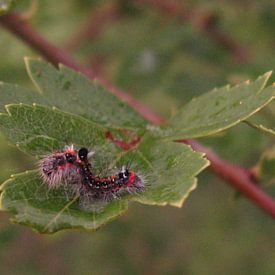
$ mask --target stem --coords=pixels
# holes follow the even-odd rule
[[[67,52],[60,49],[55,46],[49,42],[36,31],[32,27],[32,26],[15,12],[11,12],[10,14],[7,14],[0,17],[0,24],[21,39],[31,47],[37,51],[47,60],[56,66],[60,63],[72,68],[77,71],[81,72],[87,76],[92,79],[97,79],[103,86],[129,104],[146,118],[154,123],[161,124],[159,123],[164,123],[164,119],[160,118],[144,105],[126,93],[110,83],[109,81],[96,75],[96,74],[93,70],[75,62],[72,58]]]
[[[260,188],[256,182],[255,177],[251,171],[243,167],[232,164],[227,161],[222,159],[212,150],[202,145],[196,141],[189,139],[184,140],[179,140],[179,142],[183,142],[190,145],[194,150],[199,151],[206,153],[206,158],[211,162],[210,168],[218,175],[222,178],[233,187],[250,199],[256,204],[268,213],[275,219],[275,202],[274,198],[269,195]]]
[[[179,141],[184,142],[192,146],[194,150],[204,152],[211,163],[211,168],[215,173],[248,198],[268,213],[275,218],[275,200],[261,189],[259,186],[255,185],[251,172],[247,169],[242,167],[233,165],[227,161],[222,159],[215,153],[211,150],[205,147],[196,141],[188,139]],[[74,69],[83,73],[92,79],[96,77],[93,71],[77,63],[65,52],[54,46],[47,41],[38,33],[25,21],[18,15],[16,13],[12,13],[0,17],[0,24],[20,38],[30,46],[36,50],[49,61],[56,65],[62,63]],[[98,78],[102,85],[128,103],[152,123],[164,123],[165,119],[155,114],[138,101],[134,99],[104,79],[98,76]]]

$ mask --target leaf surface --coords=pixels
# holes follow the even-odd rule
[[[108,151],[111,154],[115,154],[118,149],[115,145],[108,141],[105,137],[105,133],[108,129],[98,124],[81,117],[61,111],[55,108],[51,108],[39,105],[11,104],[6,107],[8,114],[2,113],[0,115],[0,129],[8,138],[20,148],[28,153],[35,155],[42,155],[48,152],[61,149],[66,145],[74,144],[78,147],[87,147],[92,150],[96,150],[98,154],[107,154]]]
[[[51,107],[53,106],[46,98],[37,92],[14,84],[12,84],[0,82],[0,112],[5,112],[6,110],[6,105],[13,103],[14,104],[18,103],[16,104],[22,103],[31,105],[34,103],[42,104],[44,105],[48,105]]]
[[[219,132],[235,125],[241,121],[249,117],[269,103],[275,96],[275,86],[270,86],[264,89],[264,87],[271,73],[267,73],[252,82],[246,82],[231,88],[228,86],[218,89],[216,89],[201,96],[193,99],[178,112],[171,120],[171,127],[163,127],[163,135],[173,139],[190,138],[207,136]]]
[[[52,233],[64,229],[81,229],[94,230],[121,214],[127,210],[127,202],[124,200],[118,200],[108,204],[101,212],[86,212],[80,209],[77,196],[69,200],[65,189],[60,188],[57,190],[49,190],[46,185],[41,182],[41,180],[36,171],[28,171],[24,173],[15,175],[1,186],[1,210],[10,211],[13,215],[12,220],[17,223],[30,226],[40,233]]]
[[[196,180],[195,176],[200,172],[208,165],[208,161],[204,159],[202,154],[194,152],[190,147],[183,144],[167,142],[158,143],[151,137],[147,137],[142,143],[138,149],[122,154],[118,154],[116,159],[113,163],[109,163],[109,167],[113,169],[122,163],[127,163],[134,159],[133,169],[144,179],[145,191],[139,194],[126,196],[121,199],[107,203],[102,209],[98,210],[97,204],[94,205],[95,211],[91,210],[87,211],[81,208],[78,196],[70,197],[64,189],[51,190],[44,184],[36,171],[32,171],[16,175],[4,183],[1,187],[1,210],[10,211],[13,215],[13,221],[22,224],[29,226],[42,233],[52,233],[64,229],[73,229],[77,228],[88,229],[96,229],[109,221],[125,212],[128,206],[128,201],[133,200],[146,204],[155,205],[165,205],[169,204],[173,206],[181,207],[184,201],[192,190],[196,187]]]
[[[204,154],[196,152],[189,146],[181,143],[160,141],[151,136],[147,136],[136,150],[126,153],[118,162],[128,163],[133,159],[137,170],[140,171],[147,184],[147,190],[142,196],[138,196],[134,199],[144,204],[161,205],[171,205],[181,207],[188,194],[196,187],[196,175],[209,165],[209,163],[204,157],[203,159]]]
[[[68,197],[63,189],[49,190],[39,177],[37,171],[17,175],[4,183],[1,188],[1,209],[9,211],[13,214],[13,221],[33,227],[38,232],[51,233],[63,229],[78,228],[95,229],[123,213],[127,209],[128,201],[133,200],[152,205],[171,205],[180,207],[188,195],[196,186],[196,175],[208,165],[208,161],[203,158],[203,154],[193,151],[188,145],[167,141],[161,141],[148,134],[142,137],[141,143],[136,148],[129,151],[123,151],[105,138],[105,132],[110,129],[103,127],[99,124],[79,116],[41,105],[11,104],[6,107],[7,113],[0,114],[0,130],[23,151],[40,156],[46,153],[62,149],[65,144],[73,144],[78,147],[85,146],[95,151],[93,158],[93,169],[97,172],[103,170],[104,176],[108,176],[111,171],[117,171],[123,165],[128,165],[144,179],[145,191],[139,194],[125,196],[120,200],[108,203],[99,211],[95,202],[95,211],[87,211],[82,209],[77,197]]]
[[[49,63],[35,59],[26,59],[26,64],[28,73],[34,84],[37,88],[41,95],[43,95],[50,104],[70,113],[74,113],[93,120],[105,125],[114,127],[129,128],[143,127],[149,123],[146,120],[126,103],[100,85],[97,81],[92,81],[85,76],[67,67],[60,65],[59,70],[58,70]]]

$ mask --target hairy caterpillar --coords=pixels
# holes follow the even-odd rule
[[[78,151],[74,149],[73,145],[65,146],[63,151],[57,151],[50,154],[44,155],[42,159],[38,163],[39,167],[39,171],[43,181],[51,188],[59,187],[62,183],[77,184],[81,181],[81,176],[79,168],[75,165],[77,161],[78,155]]]
[[[139,174],[138,176],[134,171],[131,171],[124,166],[114,175],[109,176],[105,177],[101,177],[95,176],[92,172],[90,168],[90,163],[88,159],[88,150],[85,148],[81,148],[78,153],[78,156],[80,160],[80,168],[81,174],[83,178],[83,187],[82,191],[83,195],[88,196],[92,200],[102,199],[105,200],[111,200],[120,196],[127,193],[130,194],[141,193],[144,189],[144,182]]]
[[[120,197],[125,194],[134,194],[142,192],[144,189],[144,182],[141,176],[134,172],[123,166],[116,174],[105,177],[101,177],[94,175],[89,157],[94,153],[90,152],[85,147],[77,151],[72,144],[71,146],[65,146],[64,150],[55,152],[44,156],[39,162],[39,169],[42,179],[51,189],[59,186],[63,183],[72,188],[73,192],[78,192],[80,195],[80,199],[90,202],[103,200],[104,201],[109,201]]]

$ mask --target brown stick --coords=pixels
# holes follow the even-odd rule
[[[215,16],[207,14],[204,15],[200,14],[196,14],[195,12],[186,10],[178,1],[168,0],[135,0],[136,4],[137,3],[145,4],[157,9],[166,15],[179,18],[183,22],[189,22],[197,27],[200,31],[205,33],[215,42],[220,45],[233,54],[234,59],[239,63],[246,62],[249,56],[247,49],[238,43],[228,34],[218,27],[216,23],[217,19]]]
[[[182,142],[189,144],[197,151],[205,152],[207,157],[211,163],[211,169],[219,176],[244,195],[250,199],[273,217],[275,217],[275,200],[261,189],[252,179],[250,171],[242,167],[236,166],[221,158],[212,151],[194,140],[183,140]],[[35,49],[48,60],[54,64],[62,63],[75,69],[85,74],[89,77],[93,79],[96,77],[93,71],[75,62],[68,54],[54,46],[47,41],[30,26],[27,22],[22,20],[19,15],[12,13],[1,17],[0,18],[0,24],[7,29],[23,40],[31,47]],[[100,78],[101,83],[108,89],[126,101],[152,123],[161,123],[165,122],[165,119],[155,114],[129,95],[114,86],[102,78]]]

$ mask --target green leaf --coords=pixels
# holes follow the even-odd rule
[[[134,168],[137,167],[136,170],[140,171],[148,185],[146,192],[142,196],[138,196],[134,199],[144,204],[161,205],[165,205],[169,204],[173,206],[181,207],[188,195],[196,186],[196,180],[195,176],[208,166],[209,162],[203,157],[204,154],[193,151],[191,147],[181,143],[160,141],[151,136],[147,136],[136,150],[125,153],[118,161],[118,163],[128,163],[134,160]]]
[[[0,129],[7,137],[21,149],[28,153],[35,155],[42,155],[50,151],[58,150],[62,149],[65,145],[74,144],[78,147],[84,146],[96,151],[98,155],[102,154],[107,155],[115,154],[118,150],[115,145],[108,141],[105,137],[105,132],[109,129],[86,119],[69,113],[63,112],[55,108],[50,108],[35,104],[31,106],[24,104],[12,104],[6,106],[8,114],[0,113]]]
[[[41,60],[33,59],[25,59],[28,73],[34,84],[40,93],[40,94],[44,96],[51,106],[55,106],[62,110],[80,115],[98,122],[104,125],[115,127],[136,129],[138,127],[143,127],[149,123],[139,114],[116,96],[108,91],[96,81],[92,81],[82,74],[78,73],[67,67],[60,65],[59,71],[50,64]]]
[[[40,155],[62,149],[65,144],[73,144],[79,147],[83,146],[88,147],[95,151],[93,158],[94,164],[93,168],[96,173],[100,170],[116,170],[123,165],[131,163],[130,167],[145,179],[145,192],[136,195],[126,196],[121,200],[109,203],[100,211],[94,211],[95,218],[91,219],[91,212],[80,209],[78,198],[67,198],[64,190],[49,190],[35,171],[24,174],[20,174],[6,182],[1,189],[2,193],[1,200],[2,209],[13,213],[15,222],[28,225],[40,232],[49,233],[68,228],[78,228],[95,229],[117,216],[126,210],[128,201],[133,200],[146,204],[163,205],[169,204],[180,207],[188,195],[196,186],[196,175],[208,165],[208,161],[203,158],[203,154],[195,152],[187,145],[178,143],[161,141],[149,135],[143,136],[141,142],[137,148],[129,151],[122,151],[105,138],[105,132],[110,129],[82,117],[61,111],[55,108],[51,108],[39,105],[12,104],[6,106],[8,114],[0,114],[0,128],[8,138],[22,150],[35,155]]]
[[[128,196],[123,199],[114,201],[108,204],[99,211],[83,211],[79,205],[79,197],[67,198],[66,190],[60,188],[56,190],[49,190],[36,171],[32,171],[16,175],[4,183],[1,187],[1,209],[12,213],[14,222],[33,227],[37,231],[43,233],[52,233],[64,229],[82,228],[85,229],[96,229],[126,211],[128,206],[128,200],[135,200],[144,204],[163,205],[169,204],[175,206],[180,207],[189,194],[196,186],[196,181],[195,176],[208,165],[208,161],[203,158],[203,154],[194,152],[189,146],[183,144],[168,142],[159,142],[151,137],[147,137],[136,150],[126,152],[123,154],[118,154],[116,160],[109,165],[112,167],[127,163],[134,159],[133,167],[145,180],[145,192],[134,196]]]
[[[0,82],[0,112],[5,112],[6,110],[5,105],[13,103],[22,103],[32,105],[33,103],[37,103],[45,105],[49,105],[51,107],[53,106],[46,98],[37,92],[25,88],[14,84],[12,84]]]
[[[219,132],[235,125],[241,121],[249,117],[258,111],[271,101],[275,96],[275,86],[271,86],[265,89],[264,87],[271,73],[267,73],[253,82],[246,82],[231,88],[228,86],[214,90],[199,97],[193,99],[178,112],[171,120],[171,127],[164,128],[164,132],[162,134],[172,139],[190,138],[206,136]]]
[[[83,229],[94,230],[123,213],[127,210],[127,202],[124,200],[118,200],[108,204],[101,212],[85,212],[79,208],[78,197],[68,200],[67,197],[66,190],[61,188],[57,190],[49,190],[46,185],[42,183],[40,178],[36,171],[29,171],[14,176],[5,182],[0,188],[2,192],[0,200],[1,204],[1,210],[8,211],[13,214],[13,222],[29,226],[41,233],[52,233],[64,229]]]

